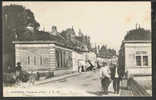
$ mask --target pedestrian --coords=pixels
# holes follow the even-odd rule
[[[16,68],[15,69],[16,77],[16,81],[19,82],[21,73],[22,71],[22,67],[20,62],[18,62]]]
[[[82,64],[81,68],[81,72],[84,72],[84,66]]]
[[[110,76],[111,72],[110,74],[110,69],[108,65],[106,64],[108,63],[104,63],[102,67],[101,65],[100,72],[100,76],[102,89],[104,93],[104,94],[108,94],[108,88],[110,84],[111,80],[111,74]]]
[[[111,69],[110,67],[111,71],[111,78],[113,81],[113,86],[114,92],[115,94],[119,94],[120,86],[120,79],[121,81],[120,72],[118,67],[118,63],[117,65],[113,64],[111,64]]]
[[[29,78],[30,82],[30,85],[34,85],[35,81],[35,76],[32,70]]]

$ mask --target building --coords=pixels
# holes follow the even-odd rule
[[[123,74],[128,72],[128,74],[137,75],[152,75],[152,55],[151,46],[152,48],[151,39],[151,34],[150,30],[145,30],[145,29],[140,27],[140,24],[138,28],[136,24],[136,29],[131,29],[133,30],[128,31],[123,40],[119,51],[119,60],[118,58],[120,68],[122,69]]]
[[[151,50],[151,41],[149,40],[134,40],[130,41],[130,40],[128,41],[123,41],[119,52],[119,64],[121,68],[122,68],[124,72],[128,71],[128,74],[139,75],[152,75],[152,59],[151,55],[152,57]]]
[[[72,50],[65,47],[61,43],[52,41],[16,41],[12,42],[15,44],[15,61],[16,63],[19,62],[21,63],[23,69],[29,72],[32,71],[38,72],[43,71],[54,71],[58,69],[72,69]]]
[[[78,66],[81,66],[83,64],[85,67],[86,63],[86,58],[84,54],[79,52],[73,51],[72,54],[73,67],[73,71],[78,71]]]
[[[96,64],[97,62],[97,58],[95,53],[90,51],[91,52],[86,52],[86,61],[88,61],[89,60],[92,64],[94,66],[98,65]]]

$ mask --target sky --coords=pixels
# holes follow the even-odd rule
[[[141,27],[146,29],[151,30],[151,3],[149,2],[118,2],[65,2],[34,2],[30,1],[32,2],[3,2],[3,5],[16,4],[25,6],[25,8],[30,9],[34,14],[35,18],[40,24],[40,28],[42,31],[44,27],[46,31],[51,31],[51,27],[54,25],[57,26],[58,32],[60,32],[65,29],[73,27],[77,34],[80,28],[85,35],[87,35],[91,37],[91,41],[93,45],[103,45],[103,44],[110,48],[114,48],[115,50],[119,50],[121,43],[124,38],[124,37],[129,30],[134,29],[136,28],[136,24],[140,24]]]

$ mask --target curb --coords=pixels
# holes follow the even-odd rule
[[[56,77],[55,77],[48,79],[38,82],[35,82],[35,85],[42,85],[47,83],[61,80],[67,78],[79,75],[82,73],[71,73],[69,74],[64,75]]]

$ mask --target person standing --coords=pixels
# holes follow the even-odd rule
[[[110,69],[108,65],[107,67],[107,63],[104,63],[102,67],[101,65],[100,72],[100,76],[102,89],[104,93],[104,94],[108,94],[108,87],[111,81]]]
[[[111,71],[111,78],[113,81],[113,86],[114,92],[115,94],[119,94],[120,86],[120,77],[118,65],[116,65],[112,64]]]
[[[18,62],[16,68],[15,67],[16,79],[17,83],[20,79],[21,71],[22,71],[22,67],[20,62]]]

